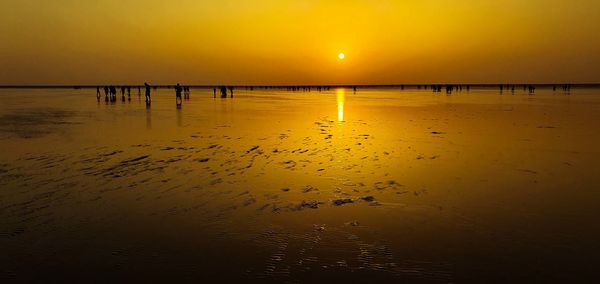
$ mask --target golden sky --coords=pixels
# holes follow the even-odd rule
[[[596,0],[364,0],[295,1],[275,0],[220,0],[216,1],[184,0],[161,1],[157,0],[0,0],[0,84],[75,84],[136,83],[147,81],[157,84],[183,83],[188,84],[348,84],[415,83],[578,82],[600,82],[600,1]],[[341,51],[347,56],[343,61],[337,58]]]

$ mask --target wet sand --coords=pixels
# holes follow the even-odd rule
[[[570,93],[541,89],[533,95],[478,89],[446,95],[424,90],[367,90],[333,89],[327,92],[237,91],[234,99],[213,99],[212,90],[193,90],[180,110],[175,107],[174,90],[158,90],[149,109],[135,91],[130,102],[110,104],[96,102],[95,90],[41,89],[0,89],[0,204],[0,279],[22,281],[74,280],[83,281],[267,281],[302,282],[348,281],[355,282],[394,281],[437,283],[476,281],[481,282],[515,282],[594,280],[600,260],[600,169],[600,89],[575,89]]]

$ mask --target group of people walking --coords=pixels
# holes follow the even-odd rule
[[[113,103],[117,101],[117,97],[118,89],[120,89],[121,97],[121,102],[131,101],[131,92],[132,86],[116,86],[111,85],[107,86],[98,86],[96,90],[97,101],[100,102],[103,88],[105,102],[109,102]],[[446,94],[451,95],[454,91],[460,92],[464,89],[468,92],[472,85],[450,84],[443,85],[439,84],[431,85],[411,85],[417,87],[417,89],[430,89],[435,93],[441,93],[444,87]],[[190,86],[181,86],[179,83],[174,86],[175,92],[176,106],[181,107],[183,100],[190,100]],[[221,98],[234,97],[234,86],[219,86],[213,88],[213,95],[216,99],[219,92]],[[151,89],[157,86],[151,87],[147,82],[142,86],[136,86],[138,93],[138,97],[141,97],[141,88],[145,88],[145,101],[148,106],[151,102]],[[501,94],[507,89],[514,94],[517,85],[513,84],[503,84],[497,85]],[[297,91],[310,92],[312,87],[310,86],[288,86],[286,90],[294,92]],[[562,85],[553,85],[552,88],[555,91],[560,88],[567,93],[571,91],[572,84],[564,84]],[[534,94],[536,90],[536,85],[527,84],[523,84],[522,88],[530,94]],[[312,86],[318,91],[329,90],[330,86]],[[282,88],[274,86],[264,86],[263,89]],[[357,90],[357,86],[351,86],[355,94]],[[405,85],[400,85],[400,89],[404,90]],[[245,87],[252,91],[255,87]]]
[[[109,85],[102,88],[104,92],[104,96],[105,102],[109,102],[113,103],[117,101],[117,88],[113,85]],[[131,101],[131,86],[120,86],[121,98],[122,103],[126,101]],[[150,105],[151,99],[151,88],[149,84],[144,83],[145,93],[145,102]],[[101,88],[99,85],[96,89],[96,95],[98,102],[101,100]],[[138,96],[141,96],[141,87],[137,85]],[[126,96],[126,92],[127,94],[127,99]]]
[[[229,89],[230,97],[233,98],[234,92],[234,87],[232,86],[227,87],[225,86],[220,86],[219,89],[220,94],[221,98],[226,98],[227,96],[228,91]],[[213,95],[215,99],[217,95],[217,88],[213,88]]]

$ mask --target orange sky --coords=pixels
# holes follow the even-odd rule
[[[75,84],[136,83],[147,81],[157,84],[183,83],[188,84],[352,84],[411,83],[582,82],[600,82],[600,18],[596,15],[600,8],[600,0],[512,0],[498,1],[476,0],[409,0],[403,1],[369,0],[292,1],[276,0],[165,1],[151,0],[104,0],[92,1],[70,0],[2,0],[0,6],[0,84]],[[342,61],[336,55],[343,51],[347,58]]]

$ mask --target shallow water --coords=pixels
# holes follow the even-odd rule
[[[42,89],[0,89],[0,232],[0,280],[141,280],[331,281],[373,282],[377,280],[421,282],[456,282],[473,281],[498,282],[594,279],[599,260],[600,142],[600,89],[577,89],[568,94],[541,89],[534,95],[480,89],[448,95],[422,90],[373,89],[365,90],[333,89],[327,92],[237,91],[233,99],[213,99],[212,90],[192,89],[190,100],[185,100],[181,109],[176,109],[172,90],[159,90],[149,108],[134,90],[131,101],[108,104],[96,101],[94,90]]]

